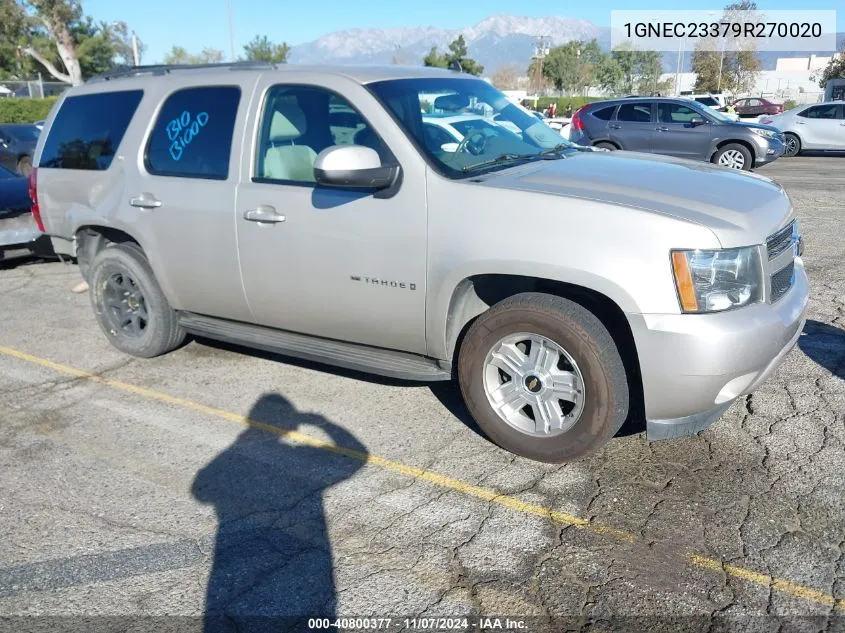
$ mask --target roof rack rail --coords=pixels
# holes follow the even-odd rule
[[[120,66],[88,79],[86,83],[92,83],[147,74],[158,75],[164,75],[174,71],[185,71],[207,69],[251,70],[264,69],[274,69],[278,66],[272,62],[252,61],[240,61],[234,62],[191,64],[165,64],[130,66]]]

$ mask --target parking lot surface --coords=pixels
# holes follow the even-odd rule
[[[6,263],[0,269],[0,619],[0,627],[22,631],[43,616],[63,616],[48,625],[83,630],[73,616],[118,616],[112,630],[140,630],[142,616],[181,616],[178,630],[239,630],[226,619],[202,621],[201,615],[392,617],[389,630],[445,630],[446,622],[404,621],[408,618],[467,618],[468,630],[493,629],[481,616],[519,621],[526,630],[577,630],[592,619],[594,630],[845,630],[845,203],[845,158],[803,157],[780,160],[758,172],[782,183],[792,197],[805,233],[805,256],[812,292],[805,334],[775,376],[752,396],[735,403],[719,422],[697,437],[649,444],[642,428],[628,427],[600,453],[570,465],[547,465],[513,457],[477,434],[454,386],[404,384],[200,341],[152,361],[128,358],[111,347],[95,323],[87,296],[69,292],[79,279],[76,267],[56,262]],[[307,622],[279,618],[268,630],[308,630]]]

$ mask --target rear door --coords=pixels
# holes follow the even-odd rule
[[[668,102],[657,102],[657,122],[652,151],[657,153],[696,160],[706,160],[709,154],[712,135],[712,124],[708,121],[703,124],[694,125],[690,122],[695,119],[704,119],[703,115],[693,108],[680,104]]]
[[[845,149],[845,121],[842,117],[842,104],[826,104],[811,107],[796,115],[795,120],[796,130],[802,139],[802,147],[806,149],[813,149],[830,150]]]
[[[135,151],[129,158],[137,163],[128,173],[126,192],[120,203],[130,225],[147,251],[154,270],[175,308],[212,316],[249,322],[250,315],[240,278],[235,217],[235,194],[242,153],[243,133],[251,92],[258,75],[220,76],[210,79],[184,73],[179,82],[149,83],[149,94],[131,129]]]
[[[652,151],[656,124],[654,120],[653,102],[636,101],[624,103],[620,105],[615,117],[608,125],[609,137],[622,149],[633,151],[646,152]]]

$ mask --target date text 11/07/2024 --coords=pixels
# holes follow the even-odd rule
[[[486,617],[474,618],[399,618],[379,617],[341,618],[312,618],[308,620],[308,630],[321,630],[337,628],[343,629],[368,630],[390,630],[417,631],[446,631],[493,630],[517,630],[528,631],[528,625],[525,620],[514,618]]]

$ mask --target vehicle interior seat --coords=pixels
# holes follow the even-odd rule
[[[265,153],[262,176],[269,179],[314,182],[313,165],[319,152],[302,141],[307,131],[307,118],[300,106],[289,100],[280,100],[274,109],[269,130],[269,146]]]

